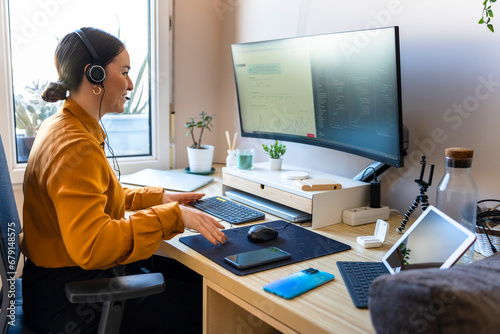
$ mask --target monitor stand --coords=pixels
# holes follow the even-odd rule
[[[292,166],[284,165],[281,171],[270,171],[268,162],[255,163],[253,170],[232,169],[224,167],[222,171],[222,194],[226,195],[226,191],[239,190],[281,204],[312,215],[312,229],[318,228],[342,222],[344,209],[349,209],[369,205],[369,184],[348,178],[312,170],[306,170]],[[305,191],[294,184],[294,180],[281,176],[288,171],[306,171],[311,179],[330,178],[343,186],[339,189],[326,191]]]

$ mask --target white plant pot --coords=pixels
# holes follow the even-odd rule
[[[273,158],[269,158],[270,168],[270,170],[275,171],[280,171],[282,167],[282,160],[284,159],[280,158],[275,159]]]
[[[214,146],[210,145],[202,145],[202,149],[194,149],[188,146],[187,149],[189,165],[189,168],[192,173],[207,173],[211,171],[214,152]]]

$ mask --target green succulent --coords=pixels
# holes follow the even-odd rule
[[[286,151],[286,146],[278,141],[277,139],[274,144],[270,145],[262,145],[265,152],[268,153],[271,158],[276,159],[277,159],[284,155]]]

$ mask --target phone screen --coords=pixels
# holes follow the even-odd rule
[[[245,269],[268,263],[287,259],[291,257],[290,254],[278,248],[274,247],[270,247],[262,249],[233,255],[225,257],[225,261],[231,265],[239,269]]]

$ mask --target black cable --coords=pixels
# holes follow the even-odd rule
[[[372,167],[370,166],[366,168],[363,173],[361,179],[363,179],[367,170],[371,169],[373,170],[374,180],[372,181],[377,182],[376,170]]]
[[[108,150],[112,156],[113,165],[113,169],[118,173],[118,180],[120,180],[121,175],[121,171],[116,157],[113,150],[110,145],[109,142],[109,137],[102,121],[101,113],[102,103],[105,94],[105,90],[104,85],[101,84],[102,90],[103,90],[103,94],[102,94],[99,106],[99,120],[105,134],[105,142],[108,149]]]
[[[496,199],[483,199],[485,200],[481,200],[477,202],[479,204],[480,203],[492,201],[490,202],[499,202],[500,204],[500,200]]]
[[[479,204],[487,202],[493,202],[500,203],[500,200],[496,199],[485,199],[477,202],[477,208],[479,213],[477,213],[477,218],[486,219],[493,223],[498,224],[500,224],[500,211],[496,209],[491,209],[487,207],[485,211],[479,212],[481,208]]]
[[[481,226],[483,230],[490,245],[491,249],[493,253],[496,253],[497,251],[496,247],[494,246],[489,237],[486,229],[482,223],[481,220],[488,221],[490,220],[484,219],[478,219],[476,222],[476,224]]]

